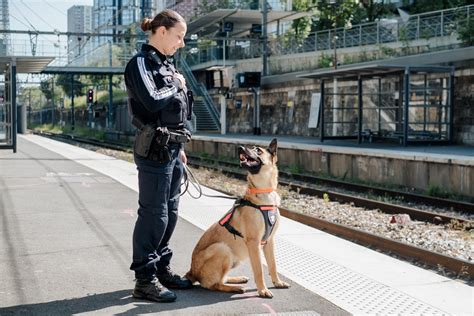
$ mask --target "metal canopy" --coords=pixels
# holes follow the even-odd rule
[[[297,76],[303,78],[319,79],[323,80],[328,79],[332,79],[355,80],[360,77],[365,78],[386,76],[392,74],[402,73],[406,70],[412,73],[427,73],[446,72],[450,73],[453,69],[453,67],[445,66],[435,66],[425,65],[417,66],[401,65],[379,64],[375,64],[368,64],[353,66],[341,67],[337,69],[324,69]]]
[[[219,29],[218,22],[224,21],[234,23],[234,28],[233,32],[229,32],[229,36],[239,33],[250,30],[252,24],[262,24],[262,12],[259,10],[237,9],[217,9],[188,23],[188,27],[187,34],[193,34],[200,33],[205,34],[209,34]],[[267,23],[275,22],[280,20],[285,21],[290,21],[310,15],[308,12],[283,11],[269,11],[267,14]]]
[[[55,57],[29,57],[23,56],[19,57],[7,56],[2,56],[0,59],[0,69],[6,69],[14,60],[16,65],[16,73],[40,73]]]
[[[71,74],[92,75],[90,74],[103,75],[119,75],[124,73],[126,67],[89,67],[67,66],[50,66],[45,68],[42,72],[44,74],[60,74],[62,73]]]

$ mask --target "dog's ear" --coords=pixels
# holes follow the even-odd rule
[[[278,139],[274,138],[269,145],[268,150],[273,156],[276,155],[277,149],[277,140]]]

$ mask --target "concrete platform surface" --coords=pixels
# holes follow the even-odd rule
[[[80,314],[108,315],[115,314],[134,315],[138,314],[207,315],[268,314],[283,315],[412,314],[436,314],[473,315],[473,288],[461,283],[381,254],[284,218],[277,236],[277,263],[281,276],[293,286],[286,290],[273,289],[274,299],[257,298],[249,264],[245,263],[235,269],[232,274],[252,277],[245,294],[237,295],[207,291],[197,286],[190,290],[177,291],[178,301],[170,304],[151,303],[133,299],[130,294],[133,287],[133,275],[129,268],[131,253],[131,240],[137,205],[137,182],[135,164],[123,161],[34,135],[20,135],[18,141],[18,152],[0,151],[0,314],[57,315]],[[217,220],[230,208],[232,200],[203,198],[196,200],[184,194],[180,207],[180,219],[172,241],[174,253],[173,269],[184,274],[189,268],[192,249],[205,228]],[[206,193],[217,194],[206,188]],[[267,276],[267,285],[272,288]]]

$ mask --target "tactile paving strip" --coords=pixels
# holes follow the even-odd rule
[[[276,241],[276,258],[279,272],[332,302],[342,308],[354,314],[401,315],[442,315],[446,313],[388,286],[382,284],[318,256],[287,241],[277,236]]]
[[[443,315],[448,314],[414,298],[406,294],[325,259],[288,241],[282,236],[276,236],[276,257],[279,273],[289,278],[328,300],[347,311],[354,314],[391,315]],[[222,206],[212,206],[203,208],[193,207],[180,207],[180,216],[204,230],[217,221],[232,205],[232,201],[222,200]],[[205,193],[212,194],[220,194],[213,191]]]

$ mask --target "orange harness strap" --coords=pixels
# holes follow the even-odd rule
[[[248,194],[255,194],[270,193],[274,191],[273,188],[249,188],[247,191]]]

